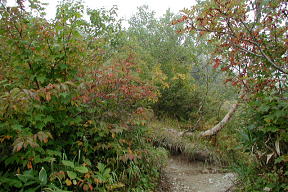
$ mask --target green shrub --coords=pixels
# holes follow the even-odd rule
[[[284,191],[288,189],[288,169],[287,165],[288,149],[288,136],[287,131],[288,123],[287,119],[288,115],[287,91],[282,93],[271,91],[267,92],[263,91],[263,92],[256,94],[249,102],[246,109],[246,115],[245,128],[242,129],[240,137],[243,147],[246,151],[254,154],[257,160],[257,164],[249,168],[253,170],[249,176],[257,179],[246,182],[244,178],[244,183],[246,183],[248,192],[250,190],[263,191],[263,187],[267,187],[273,191]]]
[[[113,18],[107,16],[105,11],[89,10],[91,17],[90,23],[83,20],[83,6],[79,3],[64,1],[58,8],[55,20],[51,22],[46,21],[42,16],[34,15],[23,8],[23,2],[19,1],[19,7],[9,8],[1,6],[0,33],[0,38],[3,45],[0,49],[1,56],[0,65],[0,185],[1,191],[116,191],[147,191],[153,188],[160,169],[164,151],[153,147],[147,134],[147,106],[156,99],[155,89],[139,78],[138,66],[134,62],[134,58],[129,56],[112,62],[108,65],[104,65],[105,58],[113,47],[109,42],[116,38],[111,32],[114,27]],[[30,1],[31,8],[42,13],[42,6],[36,1]],[[97,28],[97,23],[102,28]]]
[[[161,117],[166,116],[180,120],[195,120],[195,116],[201,104],[200,92],[195,90],[192,83],[188,79],[182,78],[182,76],[186,77],[188,75],[182,74],[176,74],[176,78],[172,80],[168,80],[168,86],[164,87],[160,87],[160,95],[157,102],[154,104],[153,108],[156,114]]]

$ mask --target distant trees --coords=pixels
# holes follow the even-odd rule
[[[137,44],[136,48],[145,62],[143,70],[147,72],[147,76],[158,87],[159,97],[153,108],[156,114],[160,116],[166,115],[183,120],[190,120],[194,122],[199,122],[200,128],[206,120],[217,113],[217,109],[223,102],[225,92],[221,92],[220,89],[215,88],[223,86],[223,76],[213,73],[213,68],[209,65],[210,55],[209,51],[213,47],[209,45],[204,45],[203,41],[198,41],[191,36],[186,34],[176,33],[184,24],[175,25],[171,25],[172,21],[181,16],[173,14],[168,9],[165,14],[159,18],[155,18],[155,13],[146,6],[141,6],[133,17],[129,21],[130,26],[128,29],[127,34],[130,42]],[[211,97],[216,94],[220,97]]]

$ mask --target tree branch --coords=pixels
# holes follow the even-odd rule
[[[261,47],[255,38],[255,37],[252,33],[252,32],[248,27],[245,22],[244,23],[241,19],[240,21],[249,33],[250,35],[254,40],[255,41],[252,41],[255,46],[256,44],[256,46],[260,52],[263,57],[269,62],[272,67],[276,69],[285,74],[288,74],[288,71],[287,71],[283,69],[277,65],[275,63],[270,57],[266,55]]]
[[[231,118],[237,109],[239,105],[239,102],[235,103],[237,104],[233,104],[229,111],[221,121],[216,125],[212,128],[208,130],[202,132],[198,135],[201,137],[211,136],[217,134],[226,124]]]

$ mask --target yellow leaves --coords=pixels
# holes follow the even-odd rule
[[[102,180],[98,179],[99,178],[94,178],[94,181],[97,185],[102,183]]]
[[[131,154],[133,153],[131,149],[129,147],[128,149],[128,153]]]
[[[186,80],[187,79],[187,75],[185,74],[180,73],[176,73],[176,74],[173,78],[172,80],[178,80],[178,79],[182,80]]]
[[[108,189],[111,190],[112,190],[124,187],[126,185],[120,182],[118,183],[112,184],[107,186]]]
[[[84,143],[81,141],[76,141],[76,144],[79,146],[83,146]]]
[[[17,174],[20,174],[21,172],[19,166],[17,169]]]
[[[83,126],[84,127],[89,127],[92,123],[93,125],[93,120],[89,120],[86,122],[85,123]]]
[[[163,84],[163,88],[169,88],[170,87],[169,83],[165,82],[163,82],[162,86]]]
[[[165,81],[169,78],[165,75],[167,74],[164,74],[160,68],[160,65],[156,65],[153,69],[152,77],[152,81],[155,85],[159,85],[164,88],[169,88],[169,84]]]
[[[72,185],[72,181],[71,180],[67,178],[65,181],[65,182],[67,186],[71,186]]]

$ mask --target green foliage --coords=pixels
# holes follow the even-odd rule
[[[249,152],[254,153],[257,159],[257,165],[253,168],[259,171],[253,173],[261,175],[258,180],[248,183],[251,187],[261,191],[264,186],[270,187],[272,191],[278,191],[287,190],[288,185],[283,184],[288,182],[288,177],[287,158],[288,150],[287,146],[288,142],[287,127],[288,127],[287,120],[288,111],[287,98],[287,93],[280,94],[276,92],[262,92],[254,96],[248,104],[245,111],[246,121],[243,125],[245,127],[240,133],[240,141],[242,142],[243,148]]]
[[[146,122],[149,104],[156,100],[155,88],[144,81],[140,79],[140,71],[133,55],[127,54],[120,58],[111,53],[121,44],[121,33],[114,33],[119,30],[120,24],[115,18],[115,7],[109,11],[101,10],[87,10],[91,20],[83,20],[85,8],[80,2],[64,1],[58,5],[56,16],[52,21],[48,21],[43,17],[44,13],[41,4],[36,1],[30,1],[26,4],[31,5],[31,10],[25,7],[21,0],[18,7],[9,8],[4,5],[0,8],[1,16],[0,23],[1,27],[0,38],[3,45],[0,49],[0,160],[0,189],[8,191],[109,191],[146,191],[153,188],[162,165],[159,160],[163,157],[163,151],[154,148],[148,141]],[[31,14],[36,10],[41,14]],[[113,55],[112,59],[108,61],[107,57]]]
[[[157,87],[158,93],[158,101],[153,105],[153,109],[158,117],[168,116],[182,120],[191,120],[196,122],[199,117],[198,111],[201,106],[201,101],[204,96],[205,92],[198,86],[202,80],[198,79],[195,80],[192,76],[192,71],[196,70],[203,64],[196,59],[198,52],[194,51],[196,50],[195,42],[184,36],[186,35],[176,33],[176,31],[180,26],[171,25],[172,20],[179,17],[178,15],[174,15],[169,9],[161,18],[155,18],[155,12],[149,10],[148,6],[143,6],[138,8],[138,11],[129,21],[130,26],[127,34],[131,43],[135,48],[136,52],[141,53],[143,63],[142,69],[145,73],[144,79],[151,79],[152,83]],[[209,111],[208,109],[203,114]]]
[[[184,74],[178,74],[174,79],[167,83],[168,87],[164,87],[160,89],[160,96],[157,103],[156,102],[153,108],[158,116],[168,116],[182,120],[189,120],[193,119],[193,115],[196,114],[200,106],[200,93],[196,91],[192,84],[192,82],[186,79]]]

